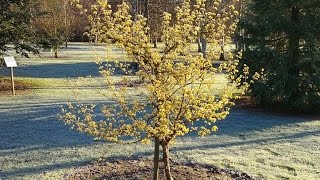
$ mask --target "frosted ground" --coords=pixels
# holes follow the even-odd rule
[[[0,107],[0,179],[53,179],[62,178],[64,174],[82,165],[104,158],[110,159],[121,158],[152,157],[152,147],[147,145],[122,145],[106,143],[99,141],[94,141],[92,137],[72,131],[57,119],[60,108],[67,100],[72,99],[72,90],[76,88],[67,81],[67,77],[73,79],[79,76],[85,76],[92,75],[93,79],[87,84],[80,86],[80,98],[85,102],[102,104],[106,99],[96,94],[94,89],[101,87],[101,79],[97,72],[98,68],[95,61],[104,59],[106,51],[102,46],[91,46],[83,44],[71,44],[69,48],[61,51],[61,58],[55,60],[50,53],[44,53],[42,58],[35,57],[28,59],[17,56],[19,67],[14,70],[18,79],[34,84],[35,88],[26,93],[18,92],[18,96],[1,96]],[[187,137],[178,139],[172,148],[173,159],[179,161],[200,163],[240,170],[267,179],[305,179],[312,180],[320,179],[320,117],[302,116],[297,117],[285,115],[275,115],[247,110],[238,110],[234,109],[228,119],[218,122],[219,130],[215,135],[203,138],[197,138],[191,135]],[[114,48],[112,52],[118,60],[123,58],[123,52]],[[8,75],[9,71],[5,68],[0,68],[0,75]],[[132,95],[138,98],[139,94]]]

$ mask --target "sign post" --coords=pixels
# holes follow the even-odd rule
[[[13,71],[13,67],[17,67],[17,64],[14,58],[15,57],[4,57],[5,63],[7,67],[11,69],[11,75],[12,91],[12,95],[16,96],[15,95],[15,89],[14,80]]]

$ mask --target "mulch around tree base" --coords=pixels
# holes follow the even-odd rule
[[[152,179],[153,175],[153,160],[118,160],[116,161],[102,162],[89,165],[81,167],[77,169],[71,174],[66,174],[63,179],[72,180],[92,179],[107,180],[148,180]],[[245,173],[234,170],[221,169],[216,167],[202,165],[190,163],[185,163],[171,162],[171,169],[173,178],[177,180],[232,180],[254,180],[259,179]],[[160,168],[159,179],[163,180],[165,179],[163,167],[162,163],[160,161]]]

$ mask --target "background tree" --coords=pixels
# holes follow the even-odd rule
[[[76,15],[74,8],[70,5],[69,0],[44,0],[40,2],[40,6],[43,12],[43,15],[34,20],[33,23],[37,32],[42,40],[41,42],[45,47],[50,48],[54,51],[55,58],[58,58],[58,53],[60,46],[64,41],[67,48],[67,43],[73,33],[74,26]]]
[[[148,16],[148,24],[147,22],[149,29],[148,34],[152,43],[154,48],[157,48],[157,44],[158,40],[162,41],[161,40],[162,33],[161,28],[163,17],[164,12],[166,12],[170,13],[174,15],[175,13],[175,8],[182,4],[183,1],[169,0],[149,0],[148,2],[144,2],[149,4],[148,5],[148,6],[145,4],[145,7],[148,7],[147,10],[149,11]],[[143,15],[146,17],[146,14]]]
[[[215,59],[219,58],[220,60],[224,60],[224,53],[225,53],[224,49],[225,45],[233,43],[233,37],[235,25],[233,22],[239,18],[240,7],[241,1],[225,0],[218,1],[214,0],[206,0],[203,7],[201,12],[199,13],[197,22],[201,30],[197,41],[198,45],[198,52],[200,52],[206,57]],[[212,37],[214,36],[216,31],[220,31],[221,36]],[[207,54],[208,49],[210,53],[212,50],[214,54]],[[233,14],[229,14],[232,10]],[[219,26],[214,25],[219,23]],[[218,51],[219,53],[215,52]]]
[[[73,32],[74,32],[76,24],[76,19],[79,17],[81,20],[81,17],[77,10],[70,4],[70,0],[64,0],[60,3],[63,3],[63,14],[64,12],[63,19],[64,17],[63,24],[63,35],[65,43],[65,47],[67,48],[68,46],[68,42],[74,34]]]
[[[125,50],[131,60],[139,64],[140,69],[136,74],[142,81],[141,99],[132,100],[128,93],[130,89],[127,85],[137,77],[124,76],[120,82],[121,86],[117,86],[112,76],[114,68],[101,68],[101,73],[105,78],[109,89],[112,95],[105,95],[116,103],[104,105],[101,109],[106,118],[102,120],[94,114],[99,110],[93,105],[85,105],[81,104],[75,105],[68,103],[68,108],[62,110],[61,118],[68,124],[79,131],[88,133],[108,141],[120,142],[132,140],[134,142],[142,142],[147,143],[153,139],[155,143],[154,172],[154,179],[158,179],[159,147],[162,147],[163,160],[167,179],[172,179],[170,170],[169,145],[176,137],[185,135],[191,132],[197,132],[199,136],[204,136],[216,131],[217,127],[213,124],[218,120],[224,119],[229,113],[232,103],[234,85],[228,83],[218,94],[215,85],[215,74],[226,69],[233,77],[235,64],[224,65],[219,68],[213,67],[212,62],[201,55],[193,55],[190,48],[192,43],[197,39],[200,29],[197,25],[196,21],[205,1],[198,1],[195,5],[191,5],[190,1],[186,1],[177,9],[174,17],[169,13],[165,13],[162,25],[162,40],[165,45],[161,52],[152,49],[148,34],[147,19],[140,15],[134,21],[131,15],[131,11],[126,3],[119,6],[117,12],[112,12],[111,7],[104,1],[98,1],[97,5],[93,6],[92,15],[89,17],[94,28],[93,33],[99,33],[102,40],[115,42],[116,46]],[[222,31],[214,31],[212,37],[221,36]],[[125,65],[119,64],[120,68],[127,72]],[[228,15],[232,15],[232,7]]]
[[[0,2],[0,54],[2,54],[10,49],[14,49],[18,53],[20,53],[25,56],[28,56],[28,52],[38,53],[37,49],[35,44],[33,44],[34,40],[34,36],[33,31],[30,25],[33,18],[37,16],[37,5],[36,1],[30,0],[4,0]],[[7,45],[14,45],[10,46]]]
[[[305,111],[319,104],[320,98],[320,39],[320,3],[316,0],[305,1],[301,0],[281,0],[275,1],[251,0],[248,5],[239,27],[244,31],[245,35],[240,38],[240,43],[244,49],[243,55],[238,68],[241,69],[243,64],[247,64],[252,71],[251,74],[262,71],[260,75],[256,74],[255,78],[257,81],[251,88],[251,95],[259,102],[264,105],[270,106],[272,104],[279,103],[291,109]]]

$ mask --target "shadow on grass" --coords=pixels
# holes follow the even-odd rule
[[[173,147],[171,151],[175,152],[182,151],[180,150],[186,151],[198,149],[215,149],[223,147],[225,148],[229,148],[235,146],[242,146],[242,147],[255,144],[257,145],[262,144],[266,144],[266,143],[270,144],[274,144],[278,142],[279,141],[285,141],[287,142],[294,141],[297,139],[306,138],[304,137],[320,135],[320,130],[314,130],[316,131],[299,132],[294,134],[286,135],[279,135],[276,137],[271,137],[255,139],[254,140],[250,139],[242,139],[242,141],[238,141],[222,143],[215,143],[200,145],[191,146],[179,147]]]
[[[23,104],[8,104],[0,105],[0,137],[1,141],[0,148],[0,156],[17,155],[30,151],[43,150],[49,150],[55,148],[74,148],[88,147],[102,142],[95,142],[92,137],[86,135],[72,130],[62,122],[58,121],[58,115],[60,111],[60,106],[66,103],[37,102],[29,103]],[[300,118],[279,117],[255,112],[249,112],[242,110],[233,110],[230,116],[226,119],[217,123],[219,128],[218,135],[223,135],[238,136],[245,135],[250,132],[261,131],[278,126],[285,126],[296,123],[300,123],[304,120]],[[314,131],[298,132],[291,135],[281,134],[281,132],[270,137],[255,139],[246,139],[222,143],[214,143],[177,147],[171,148],[173,152],[177,151],[199,149],[213,149],[221,147],[243,146],[252,144],[271,143],[282,140],[290,141],[294,139],[320,134],[320,130]],[[62,164],[45,165],[40,167],[31,168],[23,168],[11,171],[0,172],[0,176],[12,176],[25,175],[29,173],[39,173],[56,169],[76,166],[82,163],[82,162],[73,162]],[[144,152],[133,153],[132,157],[137,158],[147,156],[152,156],[152,152]],[[108,159],[120,158],[116,156],[110,156]],[[196,137],[196,134],[190,134],[189,137]],[[98,104],[100,107],[103,102],[101,101]],[[123,158],[127,158],[125,155]]]
[[[175,147],[171,148],[171,152],[186,151],[201,149],[213,149],[224,147],[228,148],[234,146],[243,146],[255,144],[270,143],[275,143],[278,141],[288,140],[291,141],[295,139],[302,138],[314,135],[320,135],[320,130],[315,131],[302,132],[291,135],[286,135],[277,137],[267,138],[262,138],[254,140],[249,140],[238,142],[219,143],[215,144],[195,145],[183,146]],[[38,174],[59,169],[70,168],[88,164],[93,160],[91,159],[86,159],[79,161],[71,162],[48,165],[38,166],[40,167],[21,168],[16,170],[0,172],[0,177],[20,176],[32,174]],[[153,152],[149,151],[141,151],[136,153],[135,153],[130,156],[119,156],[115,155],[106,157],[105,161],[124,160],[132,160],[144,158],[153,156]],[[32,150],[33,148],[29,149],[24,150]],[[35,149],[39,149],[36,146]]]
[[[243,109],[232,109],[230,113],[225,120],[218,120],[215,124],[220,129],[214,135],[237,135],[235,136],[246,134],[252,132],[259,131],[263,131],[267,129],[279,126],[284,126],[304,122],[309,120],[304,118],[285,116],[277,116],[270,114],[261,112],[251,111]],[[202,122],[195,122],[194,125],[200,127],[205,124]],[[197,137],[197,132],[193,132],[188,135],[190,137]]]
[[[93,138],[82,133],[79,133],[74,130],[70,130],[70,128],[60,121],[58,116],[61,109],[61,105],[66,105],[63,102],[59,103],[41,102],[43,103],[29,103],[21,105],[7,104],[9,105],[0,105],[0,135],[2,142],[0,146],[0,154],[2,154],[1,150],[5,150],[23,147],[57,147],[73,145],[89,145],[93,143]],[[278,117],[255,112],[246,112],[242,110],[233,110],[230,115],[225,120],[219,121],[216,123],[220,130],[214,135],[231,135],[240,136],[255,131],[259,131],[271,128],[277,126],[282,126],[301,122],[305,119],[298,118]],[[99,101],[94,101],[97,105],[96,109],[98,112],[101,106],[107,102]],[[188,137],[197,137],[196,133],[190,133]],[[201,126],[203,124],[198,123],[197,126]]]
[[[14,73],[15,76],[24,77],[47,78],[72,78],[92,76],[93,77],[97,77],[101,76],[99,72],[99,65],[94,62],[83,62],[81,63],[59,64],[58,63],[46,64],[33,65],[21,66],[15,68]],[[115,64],[115,62],[108,62],[112,68],[116,67],[113,75],[115,76],[124,75],[124,72],[119,69]],[[10,74],[10,70],[6,68],[2,67],[0,70],[0,75],[5,76],[9,76]],[[136,69],[135,65],[131,62],[127,62],[126,64],[128,65],[130,70],[136,71]],[[106,65],[106,63],[103,64]]]
[[[88,159],[84,159],[86,160],[77,161],[62,163],[55,164],[49,165],[44,165],[36,167],[34,167],[20,168],[15,170],[9,171],[5,171],[1,172],[0,170],[0,177],[7,178],[21,176],[44,173],[55,170],[68,168],[72,168],[72,167],[84,165],[90,162],[92,160]]]
[[[18,106],[12,105],[7,105],[7,107],[1,106],[0,113],[0,137],[1,141],[0,150],[0,156],[3,150],[13,149],[21,147],[60,147],[74,145],[87,145],[93,143],[93,138],[83,134],[73,131],[67,126],[65,126],[63,122],[58,121],[59,118],[58,115],[60,112],[60,104],[30,103],[32,104],[27,104]]]

